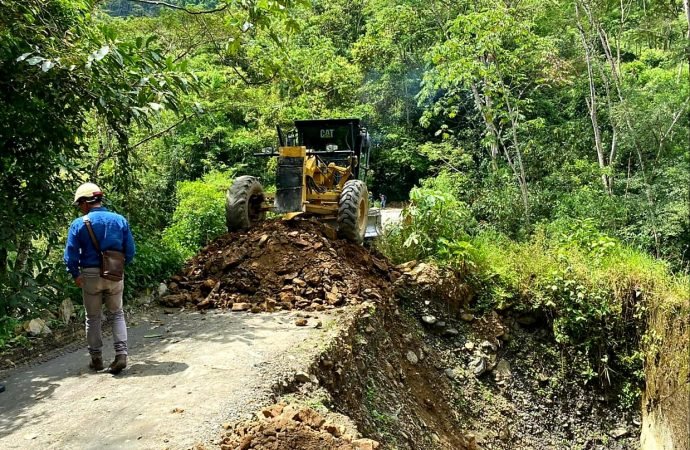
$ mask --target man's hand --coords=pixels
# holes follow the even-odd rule
[[[83,286],[83,279],[81,275],[80,275],[74,280],[76,285],[80,288],[84,287]]]

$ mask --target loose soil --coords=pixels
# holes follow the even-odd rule
[[[379,301],[390,296],[390,268],[382,256],[371,253],[361,246],[342,240],[332,240],[333,230],[317,222],[296,219],[291,221],[267,221],[248,232],[230,233],[215,240],[190,262],[180,274],[172,277],[168,294],[160,301],[167,306],[193,305],[199,309],[218,307],[255,312],[298,309],[309,311],[321,311],[339,306],[357,304],[367,300]]]
[[[396,291],[408,323],[413,323],[422,337],[424,351],[435,356],[433,364],[438,374],[444,374],[453,386],[447,399],[455,406],[454,413],[462,418],[464,433],[482,448],[505,449],[635,449],[639,447],[640,415],[638,409],[626,410],[622,408],[617,398],[595,385],[584,385],[580,379],[570,379],[568,365],[572,363],[561,352],[550,331],[537,321],[494,311],[476,315],[465,309],[468,305],[461,302],[450,302],[443,298],[418,296],[419,292],[433,292],[424,288],[430,279],[423,274],[430,271],[411,265],[400,269],[404,272],[396,284]]]
[[[64,352],[67,348],[75,346],[81,346],[80,342],[84,340],[84,324],[73,321],[58,328],[51,328],[52,332],[48,335],[38,336],[26,336],[24,343],[4,348],[0,353],[0,372],[27,364],[35,364],[52,358],[56,352]]]

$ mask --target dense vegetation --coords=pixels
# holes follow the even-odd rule
[[[652,304],[686,302],[690,231],[688,222],[690,91],[688,1],[646,1],[578,0],[573,1],[315,0],[171,1],[123,0],[0,0],[0,345],[14,338],[14,326],[71,296],[78,303],[78,293],[67,278],[60,258],[68,222],[77,212],[70,206],[71,194],[83,179],[102,184],[110,207],[129,217],[140,251],[128,277],[128,296],[156,283],[210,239],[223,232],[223,190],[237,173],[254,174],[270,183],[272,163],[250,157],[254,151],[275,144],[275,124],[288,128],[294,119],[355,116],[364,118],[374,139],[373,165],[366,177],[371,190],[398,201],[412,201],[408,220],[380,244],[395,259],[434,258],[466,272],[483,294],[483,306],[543,313],[553,326],[556,338],[584,363],[576,366],[585,378],[606,379],[640,370],[642,358],[635,344],[644,331],[644,310]]]

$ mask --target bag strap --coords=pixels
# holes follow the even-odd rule
[[[102,253],[99,244],[95,235],[89,219],[88,216],[84,215],[83,220],[86,226],[92,242],[95,248],[98,253]]]

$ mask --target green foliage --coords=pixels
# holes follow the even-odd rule
[[[403,225],[394,227],[390,230],[381,244],[381,249],[389,255],[396,262],[437,257],[443,257],[449,254],[461,254],[472,250],[468,247],[462,248],[457,242],[467,238],[467,232],[473,228],[474,224],[468,209],[452,195],[444,192],[428,188],[414,188],[410,193],[410,205],[404,210],[402,219]]]
[[[198,181],[186,181],[178,183],[176,196],[178,203],[173,215],[172,224],[163,232],[163,243],[185,258],[190,257],[211,240],[227,231],[225,220],[225,192],[231,183],[236,171],[232,170],[224,172],[211,172]]]
[[[161,282],[180,269],[184,260],[183,255],[178,252],[176,248],[170,246],[158,236],[151,237],[135,236],[136,248],[136,257],[132,264],[127,267],[125,282],[125,299],[131,299],[137,297],[144,290],[148,288],[155,288]]]
[[[0,5],[0,146],[0,286],[0,313],[32,317],[42,307],[58,303],[63,297],[65,288],[64,269],[53,249],[63,244],[64,230],[72,212],[68,196],[82,180],[89,178],[80,167],[79,160],[86,153],[84,132],[88,117],[95,114],[114,139],[110,157],[123,162],[115,187],[127,186],[130,181],[127,171],[129,128],[134,125],[150,129],[159,110],[179,111],[178,95],[189,92],[192,85],[184,73],[184,65],[163,56],[151,37],[130,41],[118,39],[112,28],[97,28],[91,15],[93,1],[31,1],[3,1]],[[98,156],[105,160],[105,148],[100,148]]]

